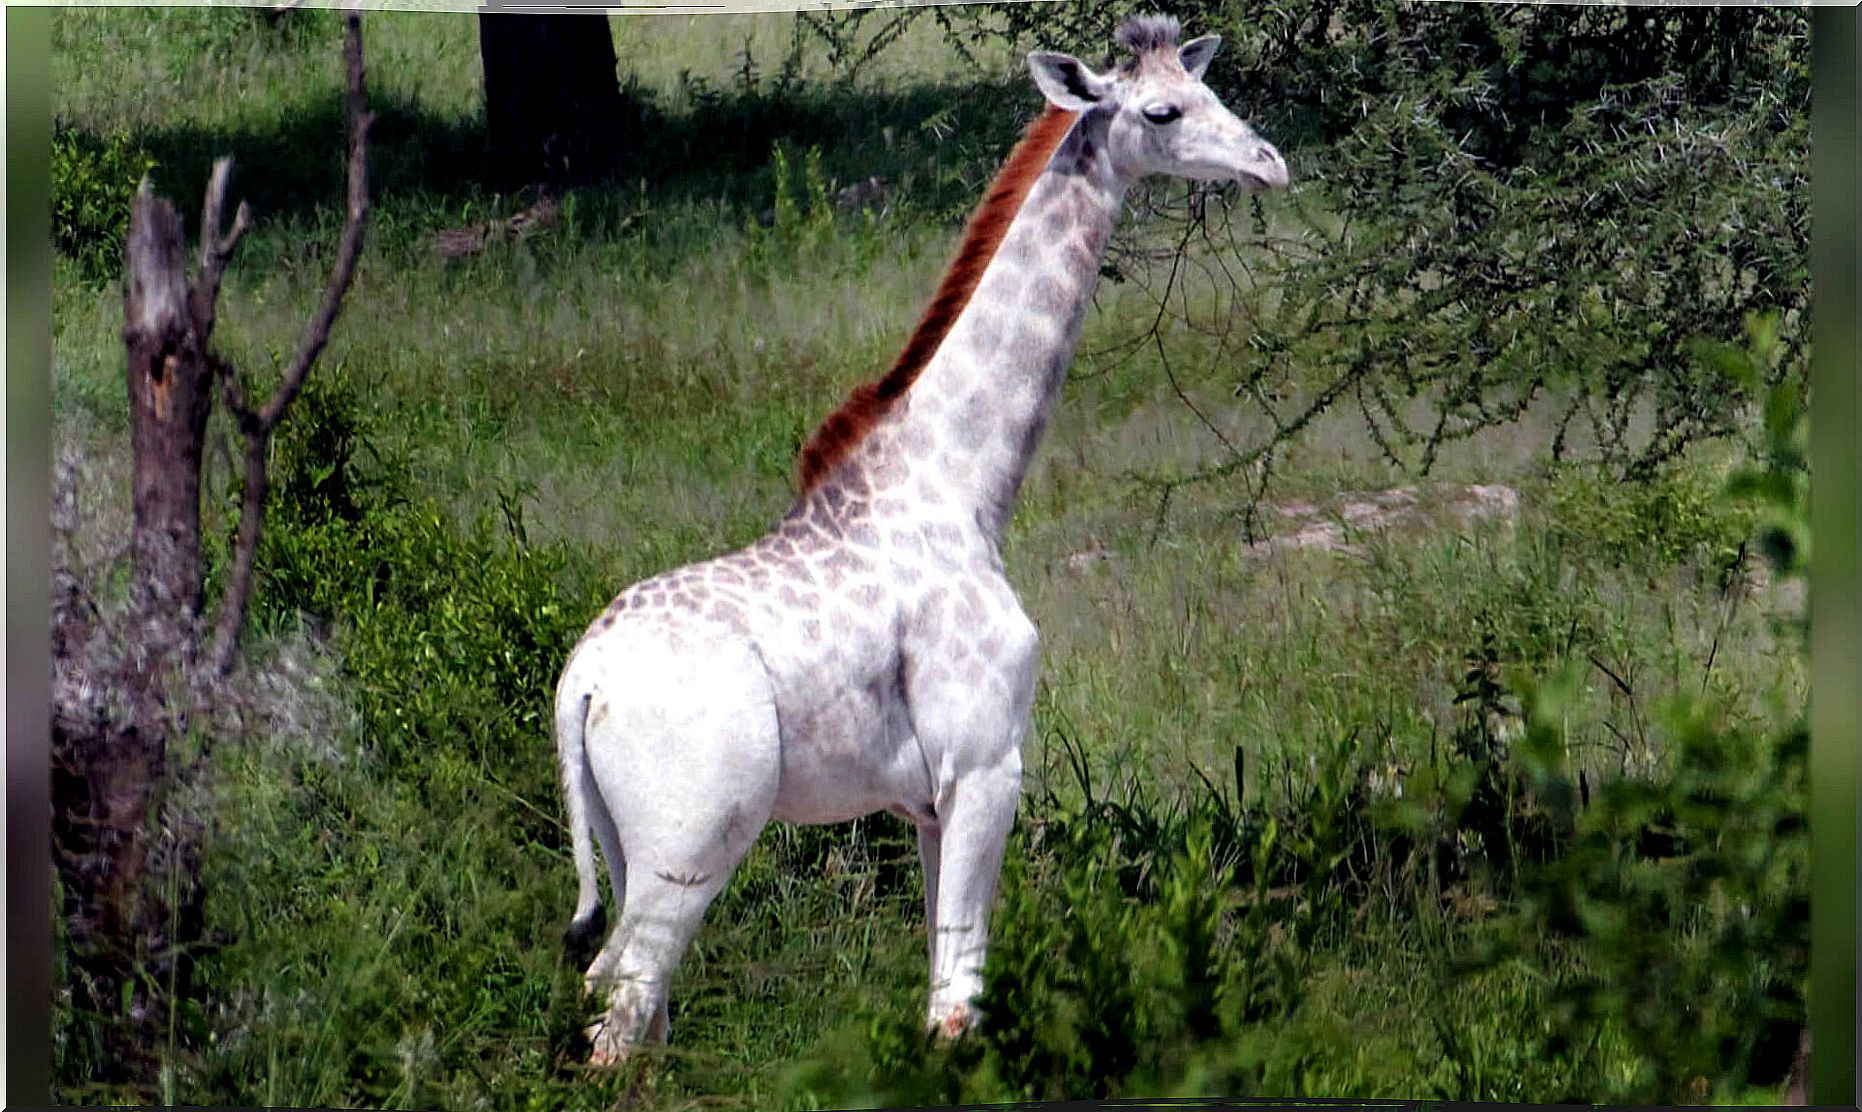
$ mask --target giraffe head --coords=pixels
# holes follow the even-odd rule
[[[1041,51],[1028,56],[1034,79],[1049,102],[1061,109],[1085,114],[1104,113],[1108,117],[1105,135],[1113,172],[1128,180],[1156,174],[1199,180],[1237,180],[1251,192],[1287,186],[1290,175],[1280,153],[1221,103],[1201,79],[1221,40],[1211,34],[1178,46],[1179,22],[1170,16],[1127,17],[1119,29],[1118,40],[1132,55],[1111,74],[1098,74],[1074,56]]]

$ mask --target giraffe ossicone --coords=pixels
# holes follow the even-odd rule
[[[990,912],[1021,789],[1022,756],[1037,676],[1037,634],[1004,574],[1000,538],[1069,364],[1108,238],[1130,185],[1149,174],[1241,182],[1250,191],[1286,186],[1289,173],[1279,153],[1219,102],[1200,79],[1220,40],[1211,35],[1181,45],[1173,17],[1128,18],[1117,36],[1128,55],[1108,74],[1061,53],[1030,54],[1030,71],[1048,102],[989,189],[923,319],[887,375],[856,390],[801,452],[799,498],[776,528],[743,550],[647,579],[626,589],[578,642],[557,686],[556,733],[580,896],[565,942],[590,945],[604,928],[596,847],[605,859],[619,911],[613,930],[587,970],[586,987],[605,998],[605,1014],[590,1030],[593,1065],[615,1064],[637,1043],[668,1038],[667,984],[711,904],[769,820],[827,824],[887,810],[915,824],[924,874],[930,970],[929,1027],[955,1037],[976,1022]]]

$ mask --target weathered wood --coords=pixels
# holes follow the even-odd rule
[[[132,457],[131,597],[127,624],[109,635],[121,645],[103,649],[84,607],[65,607],[57,637],[62,658],[79,679],[55,701],[52,726],[52,833],[61,891],[73,1004],[98,1022],[111,1081],[146,1075],[156,1013],[149,984],[185,982],[167,925],[192,918],[200,900],[191,889],[169,904],[150,881],[152,822],[166,782],[167,740],[184,720],[187,707],[172,698],[195,656],[201,604],[200,472],[214,382],[195,324],[180,220],[170,202],[152,195],[146,181],[134,200],[125,248],[124,330]]]
[[[193,323],[196,333],[203,346],[211,339],[222,277],[237,243],[249,226],[250,212],[244,201],[239,204],[232,229],[224,237],[220,233],[225,194],[232,171],[232,158],[223,157],[215,161],[206,193],[201,224],[199,272],[191,294]]]
[[[200,613],[202,582],[200,555],[200,467],[212,399],[210,374],[193,327],[180,220],[171,203],[143,189],[134,200],[126,247],[125,346],[132,449],[132,546],[134,604],[138,625],[156,624],[146,648],[160,658],[192,655],[192,626]]]

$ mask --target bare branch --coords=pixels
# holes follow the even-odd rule
[[[347,111],[350,125],[347,213],[335,265],[316,315],[276,391],[260,412],[248,409],[229,365],[218,361],[226,403],[239,417],[246,444],[240,521],[234,556],[234,566],[216,626],[210,665],[216,675],[230,672],[250,598],[268,483],[267,458],[270,437],[302,388],[313,365],[328,342],[330,331],[351,285],[361,250],[368,206],[367,167],[367,132],[373,117],[367,108],[360,14],[352,9],[346,15]],[[242,230],[238,218],[227,248]],[[220,204],[210,189],[209,207]]]
[[[214,323],[220,285],[226,265],[239,241],[249,226],[250,214],[248,206],[242,201],[237,208],[232,229],[224,236],[220,235],[225,195],[232,169],[231,156],[215,160],[206,194],[200,231],[200,268],[192,293],[192,311],[197,338],[204,348],[210,338]]]
[[[274,395],[259,414],[261,426],[268,432],[276,427],[299,392],[310,370],[328,342],[329,334],[353,279],[362,244],[367,214],[367,132],[374,118],[367,109],[360,12],[350,11],[346,15],[347,112],[350,124],[347,213],[336,262],[317,313]]]
[[[241,512],[233,572],[218,621],[210,663],[211,675],[226,675],[231,671],[239,634],[250,598],[259,537],[263,522],[264,502],[269,482],[267,459],[269,436],[264,430],[248,431],[241,497]]]

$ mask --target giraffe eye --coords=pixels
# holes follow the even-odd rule
[[[1179,118],[1182,114],[1181,109],[1172,105],[1159,104],[1146,107],[1143,111],[1144,117],[1152,123],[1160,125],[1169,123]]]

